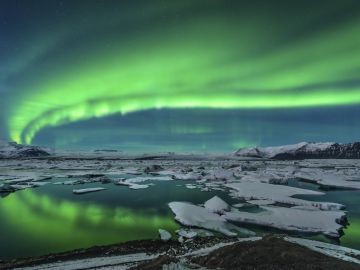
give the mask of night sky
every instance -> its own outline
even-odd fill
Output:
[[[303,141],[333,141],[346,142],[360,140],[360,18],[360,0],[312,0],[292,1],[270,0],[228,1],[198,0],[116,1],[104,0],[32,1],[0,0],[0,139],[67,149],[83,149],[114,148],[126,151],[231,151],[243,146],[288,144]]]

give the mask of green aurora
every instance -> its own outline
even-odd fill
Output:
[[[78,11],[79,16],[69,15],[64,19],[50,23],[52,31],[33,26],[33,32],[27,33],[28,49],[22,54],[9,60],[12,68],[2,77],[23,77],[16,85],[7,114],[7,125],[10,138],[20,143],[31,143],[36,134],[46,127],[54,127],[83,120],[152,109],[181,109],[196,108],[219,109],[254,109],[295,108],[329,106],[346,106],[360,103],[360,25],[358,1],[332,1],[331,5],[321,1],[316,5],[307,1],[290,5],[283,1],[275,1],[274,5],[261,1],[190,1],[165,3],[160,1],[138,7],[131,5],[117,4],[118,9],[111,10],[109,5],[102,6],[98,1],[90,1],[89,7]],[[321,24],[324,20],[331,21],[332,16],[337,16],[336,23]],[[347,13],[352,8],[353,16]]]

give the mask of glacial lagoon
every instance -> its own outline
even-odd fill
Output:
[[[205,192],[195,187],[196,181],[186,181],[174,180],[172,181],[159,181],[147,182],[153,185],[146,189],[131,190],[126,186],[120,186],[112,184],[102,185],[98,183],[81,184],[81,188],[106,187],[104,191],[80,195],[76,195],[71,192],[76,187],[72,185],[58,185],[48,184],[37,188],[21,190],[7,195],[0,199],[0,259],[5,260],[24,257],[35,256],[93,246],[111,244],[134,240],[159,238],[158,232],[159,228],[165,229],[175,235],[175,231],[182,226],[174,220],[174,216],[167,204],[172,201],[185,201],[200,204],[216,195],[228,203],[233,204],[239,202],[226,192],[219,190],[213,190]],[[298,195],[297,198],[341,203],[346,205],[347,215],[350,225],[344,229],[345,235],[340,238],[339,244],[360,250],[360,212],[359,205],[360,195],[359,191],[332,190],[321,196]],[[245,227],[250,229],[260,235],[269,232],[281,233],[281,231],[257,226],[246,225]],[[291,185],[309,189],[319,189],[316,185],[294,181],[290,181]],[[308,238],[335,243],[337,241],[321,235],[301,235]],[[68,180],[63,178],[52,178],[51,183]],[[255,206],[243,210],[245,211],[257,211]]]

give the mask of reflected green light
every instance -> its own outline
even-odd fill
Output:
[[[354,217],[350,217],[350,226],[347,227],[344,231],[345,235],[341,237],[341,244],[347,246],[357,249],[359,249],[360,243],[360,218]]]
[[[39,195],[31,190],[27,190],[10,195],[0,203],[0,213],[3,218],[3,222],[7,222],[16,233],[27,239],[32,239],[37,243],[46,247],[52,246],[52,249],[58,251],[104,244],[108,244],[140,239],[158,238],[158,228],[163,228],[172,232],[178,228],[171,215],[167,216],[160,216],[155,213],[151,213],[145,210],[139,212],[121,207],[109,208],[94,204],[80,203],[64,200],[56,200],[46,195]],[[38,253],[42,248],[38,248]],[[43,251],[47,252],[45,247]]]

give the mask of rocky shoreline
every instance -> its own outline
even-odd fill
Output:
[[[106,246],[98,246],[61,253],[48,255],[35,258],[17,259],[6,262],[0,262],[0,269],[75,269],[127,269],[131,270],[164,269],[250,269],[254,270],[267,269],[274,269],[278,270],[285,269],[303,270],[312,269],[338,269],[351,270],[360,269],[360,253],[354,253],[340,249],[331,257],[299,244],[291,242],[285,237],[268,235],[260,239],[251,238],[243,239],[224,237],[210,237],[198,238],[182,243],[175,241],[148,240],[134,241]],[[353,260],[353,262],[345,261],[346,260]]]

